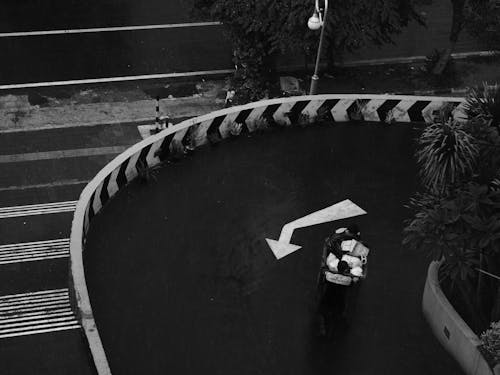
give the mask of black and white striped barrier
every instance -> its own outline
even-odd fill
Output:
[[[125,151],[104,167],[84,189],[77,204],[72,225],[70,244],[72,297],[75,311],[84,329],[99,375],[111,374],[104,350],[95,323],[85,281],[83,262],[83,254],[86,236],[93,218],[114,195],[137,176],[141,168],[155,166],[170,156],[179,146],[195,148],[204,144],[212,137],[223,139],[240,132],[251,132],[274,125],[291,126],[298,123],[302,125],[312,124],[319,120],[335,122],[363,121],[392,123],[409,122],[429,123],[433,121],[436,111],[450,107],[456,117],[463,117],[463,109],[464,99],[453,97],[434,97],[371,95],[316,95],[274,99],[228,108],[182,122],[144,140]]]

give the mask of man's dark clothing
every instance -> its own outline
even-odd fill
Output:
[[[327,281],[325,277],[325,272],[330,270],[325,262],[330,253],[334,255],[340,260],[343,254],[341,247],[343,241],[355,239],[358,240],[358,237],[342,231],[342,233],[335,233],[325,239],[322,256],[320,273],[318,283],[318,312],[320,320],[323,320],[324,324],[328,325],[328,322],[331,322],[333,317],[344,316],[346,311],[346,299],[348,290],[354,286],[347,286],[335,284]]]

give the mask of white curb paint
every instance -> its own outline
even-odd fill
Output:
[[[458,314],[449,302],[439,286],[438,276],[439,262],[433,262],[429,265],[422,303],[423,312],[434,334],[445,348],[455,359],[460,365],[467,375],[493,375],[494,373],[489,367],[485,359],[476,347],[480,344],[480,340]],[[500,366],[496,367],[500,370]]]

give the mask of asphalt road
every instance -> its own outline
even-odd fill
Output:
[[[3,52],[0,62],[0,84],[6,84],[84,79],[129,76],[149,74],[228,69],[232,68],[229,42],[224,37],[220,26],[157,30],[112,32],[82,34],[33,36],[27,37],[0,38],[0,48]]]
[[[144,0],[140,1],[126,0],[52,0],[45,2],[37,0],[27,0],[21,1],[7,0],[2,3],[2,11],[0,15],[0,32],[71,29],[122,26],[181,23],[198,21],[198,19],[190,17],[189,13],[193,0]]]
[[[26,132],[0,134],[0,359],[2,375],[64,375],[68,374],[83,375],[95,374],[95,369],[82,330],[77,327],[60,331],[58,329],[70,324],[74,318],[69,309],[69,298],[63,296],[68,287],[68,257],[52,258],[45,252],[39,260],[25,261],[28,256],[32,257],[37,250],[34,244],[26,251],[19,248],[22,244],[56,241],[69,237],[73,212],[69,212],[11,217],[2,217],[3,208],[8,207],[76,200],[85,184],[72,181],[87,181],[115,155],[86,156],[73,158],[55,156],[50,159],[19,162],[8,162],[9,157],[37,156],[47,152],[63,150],[70,153],[74,150],[112,146],[130,145],[141,139],[135,125],[118,125],[77,128],[56,129]],[[8,249],[10,245],[17,246],[17,249]],[[45,294],[37,297],[36,292]]]
[[[220,26],[207,26],[176,29],[93,33],[85,34],[28,36],[0,38],[0,48],[2,55],[0,62],[0,84],[9,84],[142,75],[165,73],[228,69],[232,68],[230,44],[224,36]],[[62,1],[56,0],[42,4],[38,1],[31,0],[24,2],[10,1],[2,6],[0,17],[0,32],[6,33],[11,32],[152,25],[159,24],[174,24],[195,22],[200,20],[189,15],[192,1],[171,0],[123,1],[108,0],[104,1]]]
[[[205,26],[177,29],[107,32],[85,34],[26,36],[1,36],[0,85],[146,75],[161,73],[181,73],[197,71],[224,70],[233,68],[231,47],[220,26]],[[8,0],[2,7],[0,18],[0,33],[104,27],[136,26],[194,22],[199,20],[189,16],[192,0],[151,0],[143,1],[121,0],[107,0],[71,1],[55,0],[43,3],[37,0],[18,1]],[[428,55],[434,48],[441,49],[447,47],[451,18],[451,3],[436,1],[420,9],[427,15],[428,28],[413,24],[399,36],[395,36],[395,45],[367,46],[358,51],[344,56],[345,62],[360,60],[395,58]],[[478,42],[464,33],[456,47],[457,52],[477,51],[482,49]],[[280,64],[286,66],[303,66],[303,56],[287,54],[280,59]]]
[[[120,374],[196,374],[326,374],[461,374],[460,369],[435,339],[421,315],[421,298],[428,261],[422,254],[411,252],[401,247],[401,230],[408,213],[403,206],[416,189],[415,168],[412,156],[414,132],[411,124],[394,126],[345,124],[304,129],[277,130],[265,135],[251,135],[200,150],[187,160],[167,166],[149,186],[136,183],[119,193],[93,221],[85,251],[86,276],[97,323],[112,370]],[[337,327],[331,340],[317,339],[313,328],[315,289],[322,241],[335,227],[329,223],[296,231],[291,243],[303,245],[303,249],[279,261],[275,259],[263,238],[278,238],[283,224],[347,198],[351,199],[369,213],[357,220],[371,249],[369,276],[362,286],[347,329]]]

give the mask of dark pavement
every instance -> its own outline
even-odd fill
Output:
[[[2,362],[2,375],[9,375],[30,374],[43,375],[51,375],[58,374],[65,375],[69,374],[74,375],[92,375],[97,373],[92,366],[81,364],[92,363],[86,352],[85,342],[82,336],[84,331],[78,330],[70,330],[72,331],[55,332],[48,334],[2,339],[0,347],[0,358]]]
[[[132,31],[39,36],[0,37],[0,48],[2,55],[0,62],[0,85],[10,84],[128,76],[164,73],[232,69],[232,49],[220,26],[206,26],[175,29]],[[151,0],[140,2],[128,0],[116,1],[109,0],[103,1],[92,0],[88,2],[55,0],[46,5],[34,0],[19,2],[9,0],[2,8],[0,18],[1,32],[49,30],[194,22],[199,20],[188,15],[192,1],[170,0]],[[344,56],[344,62],[372,59],[396,58],[428,55],[435,48],[442,49],[448,46],[451,21],[451,3],[435,1],[419,9],[428,17],[428,28],[413,24],[400,35],[395,35],[395,45],[367,46],[356,52]],[[456,47],[456,52],[477,51],[483,49],[476,40],[463,33]],[[281,65],[303,67],[303,55],[288,53],[279,60]]]
[[[116,124],[107,126],[79,127],[5,133],[0,133],[0,208],[4,207],[65,201],[77,199],[85,183],[71,183],[71,181],[88,180],[115,155],[86,156],[65,158],[53,157],[49,159],[18,162],[8,162],[10,157],[36,156],[48,152],[64,150],[69,153],[83,149],[97,149],[113,146],[127,146],[141,140],[135,124]],[[57,375],[75,374],[87,375],[96,373],[81,329],[70,329],[0,339],[0,359],[2,375],[44,374]],[[0,296],[24,294],[30,292],[48,291],[68,288],[68,258],[0,264]],[[9,218],[0,218],[0,246],[13,244],[69,238],[73,212],[60,213]],[[8,310],[0,310],[0,334],[13,329],[14,334],[32,326],[34,330],[48,323],[41,321],[48,312],[37,310],[35,302],[25,302],[28,315],[40,315],[39,319],[24,317],[14,317],[8,314],[17,314],[15,304],[8,305]],[[46,187],[28,188],[38,185],[46,183]]]
[[[113,32],[4,38],[0,38],[0,48],[3,52],[0,62],[0,84],[24,83],[126,76],[149,74],[211,70],[228,69],[232,68],[230,47],[219,26],[158,30]]]
[[[401,247],[401,232],[408,213],[403,206],[416,189],[415,167],[412,157],[414,132],[411,125],[342,124],[333,126],[312,126],[307,129],[276,130],[266,135],[254,134],[200,150],[186,160],[167,165],[156,181],[148,185],[134,184],[117,195],[93,221],[85,252],[86,276],[96,320],[112,370],[118,374],[159,373],[192,374],[344,374],[461,374],[459,367],[437,342],[422,317],[421,299],[428,261],[422,254],[411,252]],[[315,288],[322,242],[335,226],[328,224],[297,230],[291,242],[304,246],[301,250],[279,261],[275,259],[263,238],[276,238],[285,223],[347,198],[369,212],[357,220],[371,249],[369,276],[362,286],[347,329],[338,326],[331,340],[316,339],[313,328]]]
[[[114,124],[110,125],[105,125],[51,129],[32,131],[28,133],[21,131],[1,134],[0,139],[0,155],[30,153],[59,150],[66,150],[84,148],[91,148],[111,146],[131,145],[140,139],[136,124]]]
[[[46,3],[35,0],[27,0],[21,1],[7,0],[2,3],[2,11],[0,15],[0,32],[8,32],[42,30],[52,30],[139,25],[184,23],[198,21],[189,17],[189,10],[193,0],[144,0],[140,1],[124,0],[88,0],[84,1],[74,0],[52,0]]]

